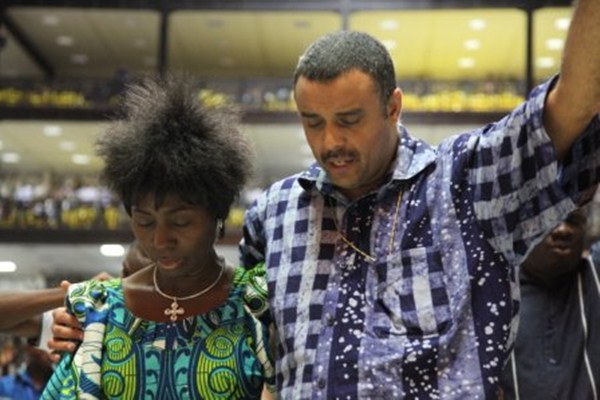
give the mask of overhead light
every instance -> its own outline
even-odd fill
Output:
[[[564,40],[559,38],[550,38],[545,41],[545,43],[546,49],[551,50],[562,50],[564,46]]]
[[[471,19],[468,24],[469,28],[476,31],[480,31],[486,28],[487,25],[485,20],[481,19]]]
[[[547,69],[552,68],[555,66],[555,62],[554,58],[550,57],[541,57],[537,58],[536,63],[537,67]]]
[[[571,20],[570,17],[565,17],[561,18],[558,18],[556,19],[554,24],[557,29],[563,31],[565,31],[569,28]]]
[[[110,257],[120,257],[124,255],[125,253],[125,249],[122,245],[118,244],[104,244],[100,246],[100,252],[103,256]]]
[[[57,15],[47,14],[42,17],[42,24],[46,25],[47,26],[56,26],[58,25],[60,21]]]
[[[399,23],[395,20],[384,20],[379,23],[379,27],[383,30],[394,30],[398,29],[399,25]]]
[[[55,137],[60,136],[62,132],[62,128],[60,126],[56,125],[45,125],[43,129],[43,134],[50,137]]]
[[[83,154],[73,154],[71,159],[74,164],[82,165],[86,165],[89,164],[91,159],[90,156]]]
[[[458,61],[458,66],[463,69],[470,69],[474,67],[475,65],[476,64],[474,59],[473,58],[465,57],[464,58],[460,58]]]
[[[56,42],[59,46],[68,47],[72,46],[74,44],[74,40],[73,37],[65,35],[61,35],[56,38]]]
[[[2,161],[5,163],[10,164],[19,163],[21,158],[19,154],[17,153],[12,152],[9,152],[2,154]]]
[[[72,54],[70,58],[70,59],[73,64],[82,65],[86,64],[88,62],[89,58],[86,54],[78,53],[76,54]]]
[[[480,49],[481,45],[479,40],[475,39],[467,39],[469,40],[465,40],[463,44],[465,49],[472,51],[474,51]]]
[[[76,145],[74,142],[70,141],[63,141],[59,143],[59,147],[61,150],[68,151],[74,151],[76,147]]]
[[[383,40],[382,43],[387,49],[389,51],[390,51],[396,48],[397,44],[396,40]]]
[[[10,261],[0,261],[0,273],[4,273],[15,272],[17,268],[17,266],[14,262]]]

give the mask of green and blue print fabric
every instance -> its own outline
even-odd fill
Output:
[[[158,323],[137,318],[126,308],[121,279],[103,282],[87,281],[72,286],[67,297],[67,307],[80,321],[84,329],[84,340],[75,354],[65,356],[47,386],[42,399],[248,399],[259,398],[265,384],[272,388],[274,376],[271,356],[268,352],[268,328],[256,319],[266,311],[266,284],[264,267],[260,265],[252,271],[236,270],[233,286],[228,299],[223,305],[205,314],[170,323]]]

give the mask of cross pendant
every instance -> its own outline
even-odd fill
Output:
[[[170,320],[174,322],[177,320],[178,316],[184,314],[185,311],[184,308],[179,306],[177,302],[177,299],[173,299],[173,302],[170,307],[164,310],[164,314],[170,317]]]

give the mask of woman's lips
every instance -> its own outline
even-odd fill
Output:
[[[166,269],[172,269],[176,268],[181,264],[182,260],[178,258],[159,258],[158,257],[157,262],[162,267]]]

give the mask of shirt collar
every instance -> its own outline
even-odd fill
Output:
[[[417,175],[431,164],[435,162],[436,155],[436,151],[433,147],[421,140],[412,137],[404,126],[399,123],[398,128],[399,139],[398,143],[397,156],[392,164],[390,178],[384,188],[394,187],[402,182],[410,179]],[[336,191],[334,186],[318,163],[314,162],[309,168],[301,173],[298,178],[299,183],[304,190],[309,191],[315,189],[325,195],[334,195]]]

